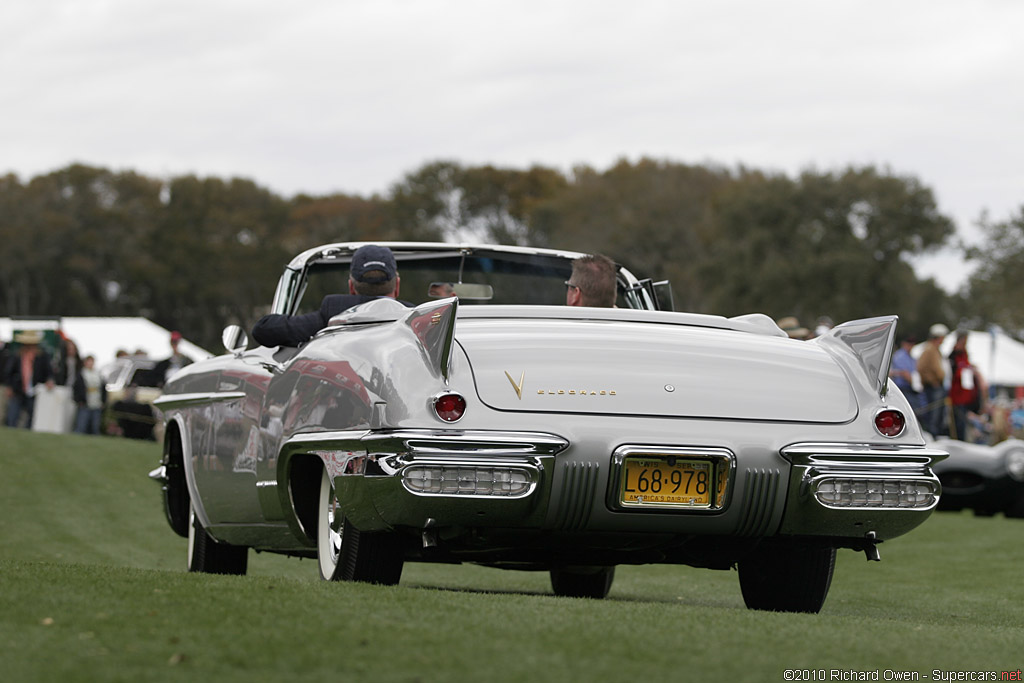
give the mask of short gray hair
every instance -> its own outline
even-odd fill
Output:
[[[572,262],[573,269],[570,281],[581,291],[581,302],[583,306],[604,307],[614,307],[616,299],[616,265],[611,259],[599,254],[582,256]]]

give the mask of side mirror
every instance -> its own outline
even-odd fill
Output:
[[[238,325],[229,325],[223,330],[222,337],[222,342],[226,350],[232,354],[239,354],[247,349],[248,343],[247,333]]]
[[[675,311],[674,300],[671,283],[667,280],[657,282],[653,282],[652,285],[655,297],[656,306],[658,310],[669,311]]]

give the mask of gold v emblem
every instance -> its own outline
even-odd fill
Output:
[[[522,392],[525,375],[525,371],[522,372],[518,385],[508,371],[504,371],[506,376],[514,388],[520,401],[522,397]]]

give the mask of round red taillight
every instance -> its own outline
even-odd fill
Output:
[[[883,409],[875,417],[875,426],[879,433],[888,437],[895,437],[900,435],[903,431],[906,425],[906,421],[904,416],[900,411],[892,409]]]
[[[462,418],[466,409],[466,402],[463,396],[457,393],[449,392],[437,396],[434,400],[434,409],[437,416],[442,420],[450,423],[455,422]]]

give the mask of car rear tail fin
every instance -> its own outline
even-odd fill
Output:
[[[895,335],[898,316],[892,315],[852,321],[841,324],[815,340],[833,353],[852,354],[870,386],[883,398],[886,394],[888,386],[888,376],[891,360],[895,345]]]
[[[428,366],[434,374],[439,375],[447,383],[449,378],[451,357],[454,344],[454,333],[458,302],[456,296],[423,304],[410,311],[403,321],[410,328],[422,345]]]

